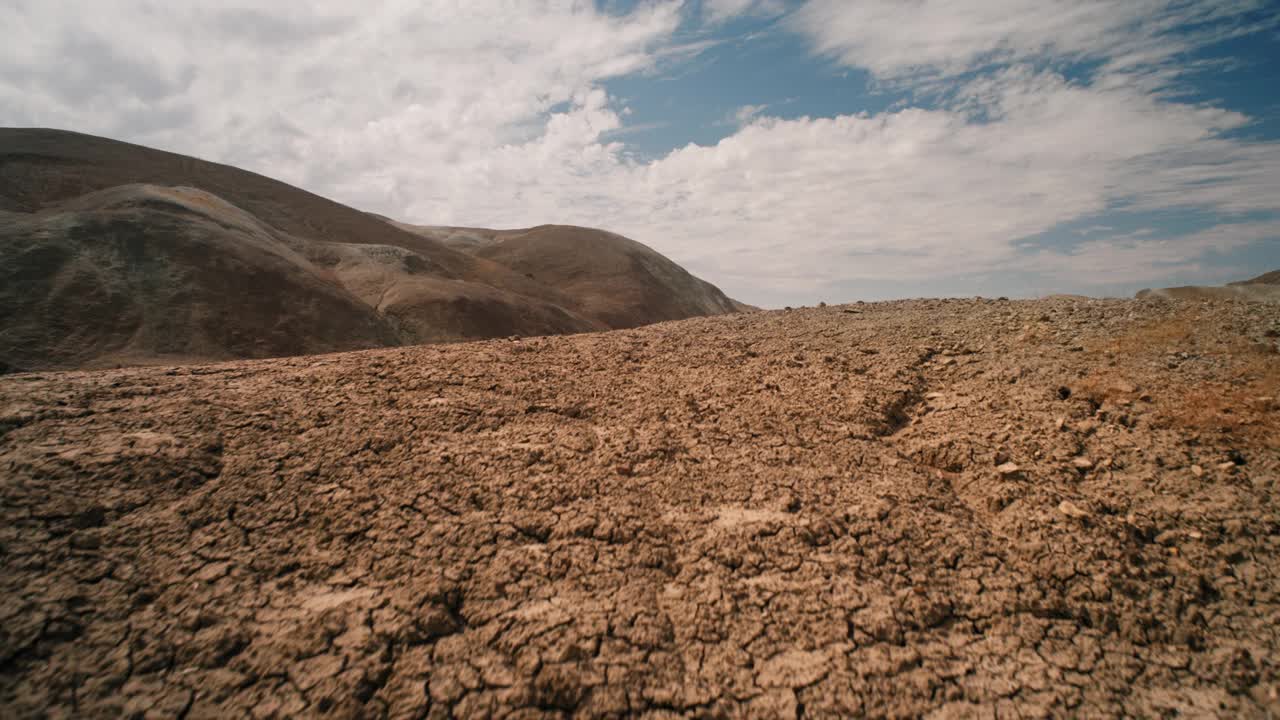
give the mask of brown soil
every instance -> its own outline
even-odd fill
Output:
[[[0,703],[6,716],[647,717],[838,717],[1183,716],[1266,717],[1280,710],[1280,420],[1277,415],[1279,309],[1269,304],[1058,300],[1030,302],[926,301],[843,306],[698,319],[609,333],[183,367],[17,375],[0,378]]]

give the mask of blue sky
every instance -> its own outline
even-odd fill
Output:
[[[1142,287],[1237,280],[1280,266],[1280,5],[1262,0],[558,0],[373,0],[363,4],[195,0],[161,5],[135,0],[88,4],[66,0],[0,0],[0,124],[64,127],[246,166],[355,206],[419,223],[519,227],[551,222],[601,226],[645,242],[742,300],[765,306],[935,295],[1034,296],[1059,292],[1125,296]]]

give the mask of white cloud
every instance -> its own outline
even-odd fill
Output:
[[[1205,257],[1215,253],[1226,253],[1255,243],[1280,237],[1280,222],[1258,222],[1225,224],[1203,231],[1175,237],[1151,237],[1150,233],[1113,237],[1106,240],[1089,240],[1067,250],[1040,249],[1020,261],[1019,269],[1044,275],[1073,277],[1076,287],[1119,286],[1158,282],[1167,277],[1184,272],[1203,272]]]
[[[691,145],[647,165],[629,164],[616,146],[594,143],[591,127],[610,123],[603,96],[595,95],[556,124],[557,134],[505,149],[486,161],[473,187],[505,186],[509,194],[481,199],[481,193],[463,189],[445,205],[411,204],[411,215],[434,218],[443,208],[469,208],[470,215],[449,217],[449,222],[488,218],[503,226],[525,224],[533,207],[557,221],[604,224],[643,240],[737,289],[766,283],[774,291],[801,297],[822,285],[885,277],[921,282],[940,275],[1043,268],[1025,258],[1014,242],[1126,201],[1153,208],[1195,204],[1218,212],[1277,207],[1272,176],[1280,164],[1280,147],[1223,140],[1218,134],[1246,122],[1238,113],[1160,101],[1138,90],[1100,90],[1073,84],[1056,75],[1016,69],[968,87],[963,94],[982,97],[988,120],[977,123],[966,109],[906,109],[880,115],[784,120],[762,116],[713,147]],[[545,145],[572,148],[555,162],[540,162]],[[1099,233],[1090,253],[1110,241]],[[1198,164],[1197,154],[1216,161]],[[1132,245],[1134,237],[1114,240]]]
[[[768,109],[768,104],[747,104],[739,107],[727,113],[717,124],[722,126],[739,127],[749,124]]]
[[[473,0],[277,3],[202,1],[159,5],[138,0],[87,4],[54,0],[33,0],[6,11],[0,42],[0,117],[4,123],[69,127],[215,157],[319,188],[364,173],[395,172],[398,158],[440,167],[542,134],[548,110],[594,88],[600,80],[648,68],[681,20],[677,2],[647,3],[622,17],[597,13],[590,2]]]
[[[834,57],[848,66],[865,68],[885,79],[919,76],[952,76],[988,65],[1033,60],[1106,60],[1112,69],[1150,69],[1191,48],[1275,23],[1275,18],[1246,24],[1239,21],[1251,11],[1266,7],[1266,0],[968,0],[962,3],[951,0],[812,0],[788,18],[789,27],[809,37],[817,51]]]
[[[826,289],[893,277],[920,295],[938,277],[980,273],[1054,273],[1081,288],[1097,277],[1147,277],[1145,267],[1186,267],[1217,244],[1266,241],[1280,229],[1238,220],[1243,212],[1280,211],[1280,144],[1229,138],[1250,119],[1222,108],[1178,102],[1163,90],[1180,69],[1169,60],[1179,48],[1237,31],[1238,23],[1207,21],[1192,38],[1170,34],[1173,18],[1234,17],[1251,2],[1190,0],[1065,3],[1048,0],[973,0],[963,3],[811,2],[784,22],[809,36],[816,49],[892,81],[947,78],[998,57],[1005,61],[951,87],[945,104],[901,106],[879,114],[787,119],[769,117],[762,102],[736,111],[737,131],[714,146],[688,145],[650,163],[631,160],[626,112],[602,90],[602,80],[688,59],[691,46],[679,31],[689,12],[676,2],[645,3],[627,14],[604,14],[585,1],[444,0],[306,4],[114,2],[89,6],[45,0],[15,6],[0,29],[0,123],[65,127],[140,142],[247,167],[363,208],[420,223],[517,227],[565,221],[614,229],[653,246],[746,300],[816,301]],[[1120,205],[1142,210],[1190,206],[1221,214],[1227,230],[1184,240],[1093,232],[1071,251],[1020,249],[1018,241]],[[1104,64],[1093,80],[1072,82],[1038,60],[1082,57]],[[713,2],[702,5],[709,12],[753,11],[755,3]]]
[[[744,16],[754,16],[767,17],[781,15],[786,9],[786,4],[784,0],[704,0],[702,5],[703,13],[707,20],[711,22],[722,22]]]

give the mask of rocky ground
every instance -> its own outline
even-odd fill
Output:
[[[0,379],[0,701],[5,717],[342,717],[623,716],[771,717],[1270,716],[1280,711],[1280,458],[1278,305],[1062,300],[956,300],[847,305],[701,319],[602,334],[497,341],[188,367],[15,375]]]

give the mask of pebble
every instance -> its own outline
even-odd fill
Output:
[[[1086,457],[1077,457],[1072,460],[1072,465],[1077,469],[1082,470],[1088,470],[1094,467],[1094,463]]]
[[[1204,472],[1203,468],[1199,465],[1193,464],[1190,469],[1193,475],[1198,478],[1203,476]]]
[[[1068,500],[1064,500],[1059,503],[1057,510],[1068,517],[1076,519],[1087,517],[1090,513]]]
[[[1009,476],[1018,474],[1022,469],[1016,464],[1012,462],[1006,462],[996,467],[996,472],[1003,476]]]

